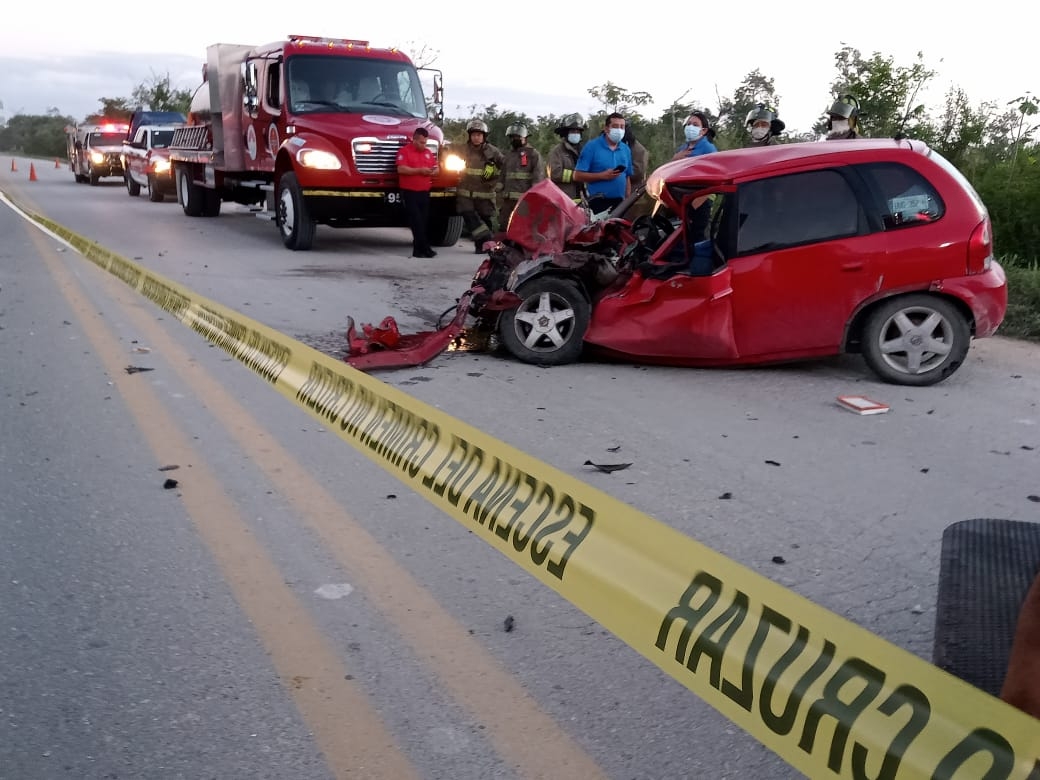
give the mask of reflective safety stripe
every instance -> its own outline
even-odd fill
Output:
[[[532,179],[532,173],[528,171],[529,172],[512,172],[508,173],[506,177],[507,179],[528,180]]]
[[[518,200],[527,191],[511,191],[504,194],[504,198],[512,200]]]
[[[562,182],[565,183],[572,183],[574,175],[574,170],[570,169],[563,169]]]
[[[465,175],[480,177],[483,175],[484,170],[483,168],[475,169],[471,168],[467,168],[463,171]]]
[[[458,189],[457,192],[457,196],[461,198],[482,199],[492,199],[496,196],[494,192],[473,191]]]

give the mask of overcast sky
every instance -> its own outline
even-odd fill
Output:
[[[31,23],[12,22],[9,14],[0,32],[0,115],[43,113],[52,108],[79,119],[99,108],[99,97],[128,97],[137,84],[169,73],[176,87],[197,88],[207,45],[219,42],[260,45],[296,33],[361,39],[414,52],[425,48],[445,74],[447,113],[454,117],[469,115],[471,105],[492,105],[536,116],[581,111],[584,115],[599,108],[587,90],[610,81],[628,90],[650,92],[655,102],[642,113],[655,117],[677,99],[710,107],[717,104],[716,93],[729,96],[747,73],[756,68],[776,82],[780,114],[791,131],[808,130],[833,99],[834,54],[846,43],[868,55],[877,52],[910,66],[918,50],[938,76],[924,99],[937,109],[951,84],[965,89],[973,102],[994,101],[1003,104],[1028,90],[1040,91],[1040,73],[1035,65],[1035,12],[1006,0],[971,6],[970,14],[906,3],[787,3],[769,2],[661,3],[611,11],[606,3],[529,1],[519,4],[444,5],[410,0],[380,4],[361,14],[356,3],[312,0],[296,22],[266,6],[180,0],[175,6],[150,6],[147,18],[126,4],[88,6],[57,0]],[[248,18],[239,18],[244,7],[253,9]]]

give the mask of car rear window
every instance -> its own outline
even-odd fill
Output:
[[[875,190],[881,205],[883,222],[886,230],[902,229],[931,223],[941,218],[945,211],[945,206],[937,191],[924,176],[908,166],[897,163],[875,163],[861,166],[859,170]]]
[[[861,209],[858,199],[843,175],[835,170],[819,170],[757,180],[740,185],[738,196],[739,217],[737,239],[737,253],[742,255],[850,236],[858,233],[861,222]]]

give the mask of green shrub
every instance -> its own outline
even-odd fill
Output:
[[[998,331],[998,335],[1040,342],[1040,262],[1035,259],[1026,260],[1019,256],[1005,256],[999,259],[1008,277],[1008,306],[1006,315],[1003,323]]]

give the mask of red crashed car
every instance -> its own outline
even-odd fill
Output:
[[[991,226],[985,206],[965,178],[948,161],[919,141],[880,139],[804,143],[727,151],[666,164],[654,172],[646,185],[604,220],[593,223],[549,182],[540,183],[521,199],[506,234],[480,268],[454,322],[461,323],[462,308],[517,358],[535,364],[562,364],[588,353],[645,363],[691,366],[731,366],[798,360],[850,352],[862,353],[869,367],[886,382],[927,386],[950,376],[965,359],[972,337],[992,336],[1004,317],[1007,297],[1005,273],[994,259]],[[712,204],[709,211],[693,212],[707,197]]]

